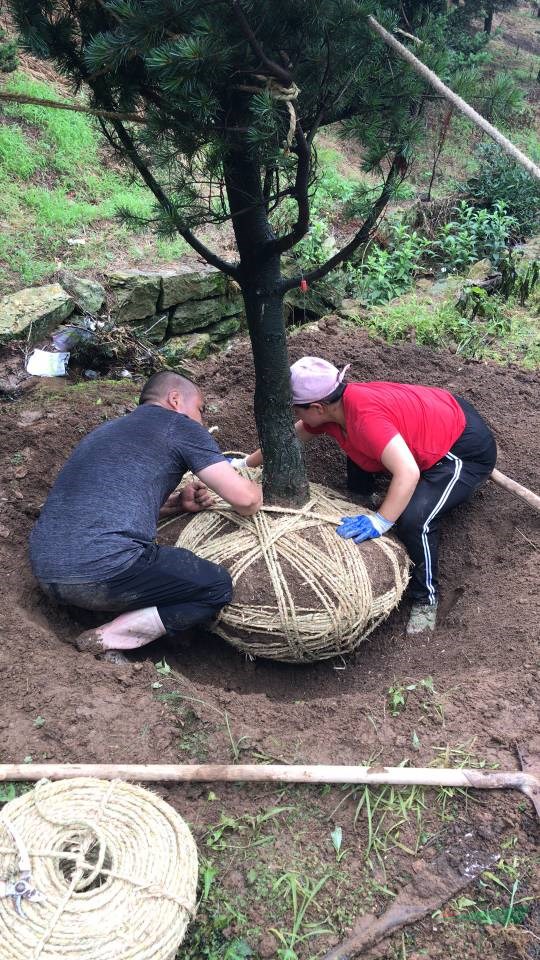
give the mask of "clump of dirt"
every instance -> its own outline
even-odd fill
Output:
[[[2,484],[0,495],[0,559],[2,573],[0,665],[3,691],[0,706],[0,761],[168,762],[241,759],[325,763],[368,762],[456,765],[474,762],[516,768],[515,741],[523,741],[534,751],[537,736],[539,519],[529,506],[490,483],[443,523],[441,551],[442,620],[434,636],[405,637],[406,602],[364,643],[353,658],[302,666],[248,660],[204,631],[196,630],[143,650],[130,668],[113,666],[78,653],[69,641],[97,617],[56,608],[39,593],[27,562],[27,537],[55,476],[77,441],[106,418],[119,416],[133,408],[140,385],[135,382],[72,385],[56,380],[25,390],[23,397],[0,405]],[[472,402],[493,426],[499,447],[499,469],[536,490],[540,485],[534,466],[540,431],[540,375],[483,363],[470,363],[408,343],[392,346],[329,322],[290,338],[291,360],[306,354],[323,356],[339,365],[351,363],[351,378],[396,380],[442,386]],[[199,365],[196,374],[206,393],[209,424],[218,424],[221,448],[252,450],[256,443],[252,406],[254,376],[249,344],[240,341],[226,354]],[[207,843],[208,824],[219,818],[219,809],[241,818],[283,798],[274,788],[216,787],[211,803],[207,786],[159,788],[190,820],[203,845]],[[527,856],[534,838],[534,823],[527,803],[486,795],[456,815],[454,829],[481,825],[498,851],[511,833],[513,850]],[[349,798],[336,821],[332,810],[344,795],[333,793],[313,810],[313,794],[302,793],[304,844],[318,863],[328,857],[328,836],[334,822],[352,825],[357,800]],[[332,442],[317,438],[308,448],[309,477],[345,493],[345,461]],[[523,957],[507,933],[497,939],[478,929],[468,940],[468,957]],[[417,947],[434,957],[462,950],[465,934],[433,932],[427,920],[419,929]],[[265,914],[264,896],[257,902],[241,867],[254,927],[260,931],[261,956],[275,955],[276,945],[268,931],[275,918]],[[274,847],[255,847],[270,871],[303,853],[285,834]],[[411,855],[398,848],[385,866],[396,878],[407,873]],[[352,885],[364,882],[360,861],[351,856],[347,875]],[[173,521],[160,533],[161,542],[175,543],[181,522]],[[174,672],[157,672],[155,665],[163,656]],[[314,956],[310,943],[298,948],[300,957]],[[355,841],[360,852],[367,836],[360,827]],[[370,908],[386,902],[379,888]],[[343,917],[334,929],[344,932],[351,921]],[[338,899],[344,895],[339,886],[329,887]],[[319,950],[337,939],[320,939]],[[402,827],[405,848],[408,827]]]

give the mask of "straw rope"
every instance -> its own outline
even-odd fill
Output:
[[[15,844],[5,824],[12,823],[30,856],[33,885],[47,898],[41,902],[22,901],[26,919],[17,915],[11,897],[0,898],[0,960],[168,960],[174,956],[195,911],[197,876],[197,849],[188,827],[176,811],[148,790],[125,782],[78,778],[59,782],[39,781],[34,791],[6,804],[0,814],[0,877],[9,878],[17,875],[18,855]]]
[[[289,662],[313,661],[350,653],[383,621],[399,602],[407,584],[409,563],[404,549],[393,538],[383,537],[357,545],[336,535],[335,528],[342,516],[365,512],[357,505],[338,497],[330,490],[317,484],[311,484],[311,500],[300,510],[277,507],[265,507],[252,517],[240,517],[221,499],[210,509],[194,515],[181,534],[176,544],[225,567],[231,575],[235,590],[234,601],[222,610],[211,629],[246,654]],[[243,474],[257,480],[261,471],[245,470]],[[302,604],[294,594],[303,596]]]

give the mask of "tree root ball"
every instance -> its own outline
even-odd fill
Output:
[[[231,575],[234,586],[233,602],[222,609],[211,629],[247,655],[292,663],[310,662],[352,653],[399,603],[408,582],[409,561],[404,547],[392,537],[381,537],[358,545],[336,535],[335,529],[342,516],[363,512],[356,504],[340,499],[330,489],[311,483],[310,502],[300,510],[266,506],[253,517],[241,517],[220,500],[214,509],[196,514],[182,532],[177,545],[226,568]]]

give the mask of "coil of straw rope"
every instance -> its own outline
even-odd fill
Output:
[[[336,535],[335,528],[342,516],[365,512],[358,505],[342,499],[326,487],[310,484],[310,501],[300,510],[265,506],[253,517],[240,517],[223,500],[218,500],[215,507],[194,515],[180,535],[177,545],[225,567],[231,575],[234,586],[233,602],[221,610],[210,629],[248,655],[295,663],[321,660],[353,652],[398,604],[408,582],[409,560],[403,547],[391,537],[381,537],[359,545]],[[260,479],[260,470],[247,469],[241,473],[254,479]]]
[[[30,858],[33,885],[46,899],[38,903],[23,901],[24,918],[17,914],[11,897],[0,898],[0,960],[111,960],[168,960],[173,957],[195,912],[197,876],[197,848],[188,827],[176,810],[148,790],[125,782],[80,778],[55,782],[39,781],[35,790],[7,803],[0,813],[0,877],[17,876],[18,853],[7,824],[13,824]]]

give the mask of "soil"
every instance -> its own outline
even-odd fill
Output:
[[[440,566],[442,599],[440,623],[434,636],[405,637],[406,602],[349,659],[299,667],[245,658],[204,631],[194,631],[142,650],[130,666],[114,666],[77,652],[69,642],[81,629],[99,622],[93,615],[55,608],[38,591],[27,562],[27,536],[57,472],[80,437],[104,420],[132,410],[138,388],[137,382],[75,384],[58,379],[32,383],[18,399],[0,405],[2,480],[0,507],[0,559],[2,567],[0,761],[170,762],[250,760],[325,763],[368,762],[454,765],[475,763],[517,769],[516,741],[540,757],[538,730],[538,569],[540,518],[528,505],[489,482],[467,506],[457,509],[443,525]],[[309,352],[342,365],[350,362],[352,379],[389,379],[443,386],[472,402],[493,426],[499,448],[498,468],[527,486],[539,489],[540,374],[470,362],[409,343],[392,346],[329,319],[290,338],[291,360]],[[299,958],[311,957],[340,940],[362,909],[383,909],[389,899],[378,887],[399,889],[415,858],[398,847],[367,878],[361,854],[368,837],[362,820],[353,830],[354,797],[342,805],[338,820],[330,814],[343,796],[338,789],[288,788],[285,802],[301,804],[302,825],[272,838],[273,846],[257,846],[257,864],[274,871],[312,863],[314,873],[333,855],[328,838],[335,821],[357,849],[330,888],[345,904],[354,891],[349,914],[334,922],[334,933],[297,946]],[[438,845],[456,842],[467,830],[480,831],[503,860],[521,864],[519,897],[534,896],[530,857],[539,831],[529,803],[516,794],[484,793],[437,823],[418,856],[428,859]],[[253,372],[249,344],[238,340],[227,353],[197,366],[196,375],[206,394],[208,424],[218,424],[221,448],[250,451],[256,442],[252,412]],[[509,958],[540,956],[533,907],[521,926],[496,929],[421,921],[407,937],[407,956]],[[225,787],[220,784],[157,788],[190,821],[206,857],[209,827],[224,811],[237,818],[283,802],[284,792],[271,787]],[[309,477],[345,493],[344,457],[330,442],[316,440],[308,449]],[[277,942],[268,929],[277,923],[264,899],[245,909],[260,936],[253,956],[276,956]],[[251,902],[243,860],[222,877],[223,888]],[[401,933],[378,949],[377,956],[395,957],[402,948]],[[180,521],[172,521],[160,533],[161,542],[175,543]],[[366,891],[383,868],[383,878],[369,902]],[[220,935],[233,938],[239,921],[232,922]],[[406,704],[391,709],[398,687]],[[155,672],[163,656],[172,673]],[[425,813],[431,817],[436,805],[433,791]],[[215,956],[194,951],[185,956]]]

